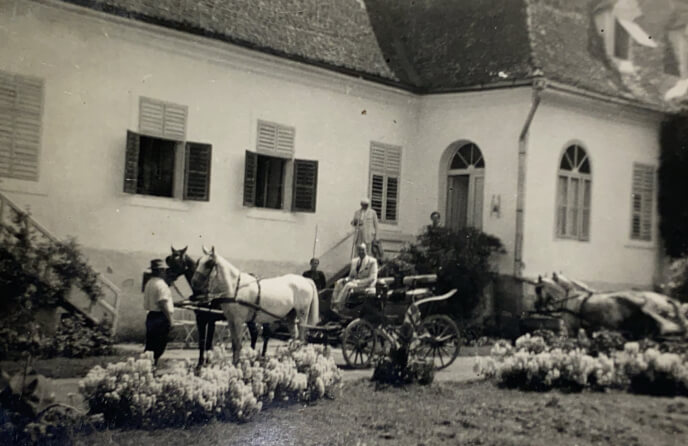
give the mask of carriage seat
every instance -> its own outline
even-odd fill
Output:
[[[432,285],[436,284],[437,280],[437,274],[427,274],[423,275],[419,275],[409,276],[404,277],[402,283],[402,284],[411,288],[415,288],[421,286],[425,286]]]

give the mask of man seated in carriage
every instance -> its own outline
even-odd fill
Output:
[[[357,256],[352,260],[350,270],[348,277],[338,280],[335,286],[332,297],[332,309],[337,312],[343,311],[346,299],[352,291],[361,291],[374,286],[377,280],[378,270],[377,262],[375,258],[367,254],[365,242],[357,245]]]

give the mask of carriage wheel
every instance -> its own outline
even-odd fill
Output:
[[[347,365],[353,368],[365,368],[370,367],[375,350],[377,337],[374,327],[368,322],[362,319],[356,319],[346,326],[346,328],[342,337],[342,352]]]
[[[444,315],[432,315],[423,320],[419,331],[420,339],[420,344],[414,352],[415,356],[432,362],[436,371],[445,368],[454,362],[460,350],[461,342],[458,328],[452,319]]]

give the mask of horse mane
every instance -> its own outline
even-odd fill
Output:
[[[214,257],[217,273],[215,277],[222,285],[226,289],[222,290],[228,292],[231,284],[227,282],[228,275],[232,275],[234,277],[240,276],[241,272],[238,268],[231,264],[228,260],[221,256],[215,253]]]

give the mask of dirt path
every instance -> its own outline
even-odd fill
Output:
[[[472,367],[476,361],[474,356],[459,356],[449,367],[436,373],[435,380],[441,382],[465,382],[477,379]],[[335,361],[343,373],[344,381],[350,381],[362,378],[370,378],[372,375],[372,369],[354,370],[348,368],[344,359],[340,348],[333,348],[332,351]],[[164,354],[163,359],[169,361],[184,359],[193,361],[197,360],[198,352],[192,349],[168,349]],[[142,349],[141,345],[131,344],[122,344],[118,346],[118,350],[130,351],[132,355],[137,355]],[[268,354],[280,345],[284,345],[283,341],[275,340],[271,340],[268,349]]]

